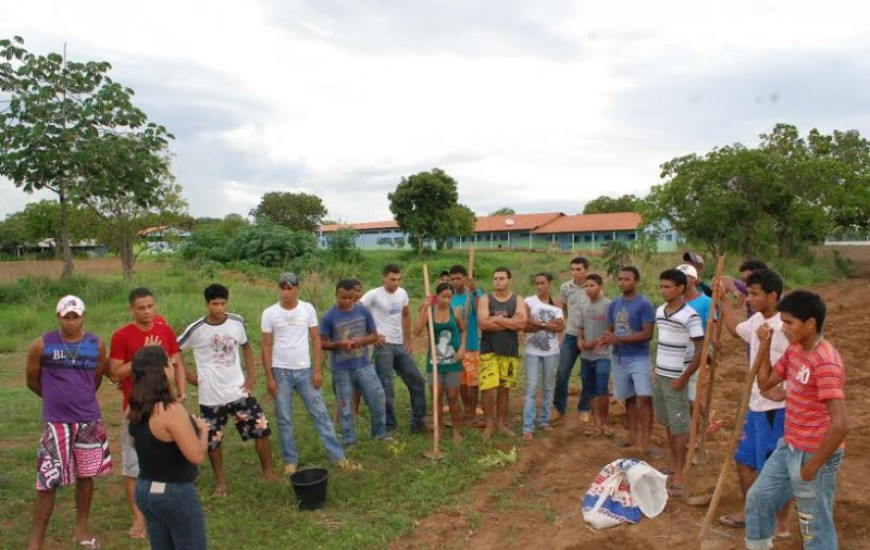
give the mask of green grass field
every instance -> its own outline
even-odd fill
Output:
[[[444,444],[445,461],[433,462],[420,454],[431,446],[431,437],[408,435],[408,394],[397,380],[398,443],[392,446],[368,440],[368,414],[364,405],[357,426],[361,441],[348,457],[363,464],[363,473],[331,472],[328,503],[324,510],[312,512],[297,511],[289,484],[267,484],[259,478],[259,468],[253,448],[229,434],[223,446],[230,494],[223,498],[211,498],[213,479],[209,465],[203,465],[198,483],[206,514],[210,546],[217,549],[296,547],[341,548],[380,548],[414,529],[415,522],[434,509],[463,503],[465,491],[492,468],[477,461],[495,448],[507,450],[520,442],[499,437],[485,444],[477,432],[467,431],[463,445]],[[86,328],[109,340],[113,331],[129,321],[125,295],[135,286],[149,286],[157,295],[159,312],[179,331],[204,313],[201,289],[211,282],[222,282],[231,288],[231,309],[245,317],[255,354],[259,354],[259,317],[262,309],[278,299],[273,281],[279,270],[247,270],[243,273],[220,270],[216,265],[198,266],[174,263],[161,270],[149,270],[129,284],[121,281],[119,273],[62,282],[43,278],[25,278],[0,287],[0,437],[0,516],[3,520],[0,548],[26,547],[30,528],[36,446],[41,428],[41,401],[25,387],[24,358],[28,343],[38,335],[55,327],[54,306],[59,297],[70,292],[84,298],[88,308]],[[380,265],[393,260],[403,266],[405,281],[414,305],[422,296],[422,263],[427,262],[433,279],[442,269],[467,260],[465,253],[444,252],[421,256],[380,253],[365,254],[360,264],[336,266],[324,272],[303,274],[302,299],[313,302],[321,314],[332,305],[333,286],[338,276],[359,275],[367,289],[380,284]],[[116,473],[97,481],[90,527],[106,548],[146,548],[148,543],[126,539],[129,516],[120,486],[120,456],[115,455]],[[556,277],[554,292],[558,292],[558,282],[567,279],[570,256],[507,252],[478,253],[474,269],[484,289],[495,266],[508,265],[514,272],[514,289],[524,296],[532,293],[531,276],[538,271],[552,271]],[[67,548],[74,525],[73,490],[61,490],[48,533],[46,548]],[[294,404],[296,436],[303,466],[327,464],[326,455],[299,400]],[[785,266],[786,281],[795,286],[833,277],[833,263],[818,263],[808,266]],[[119,437],[120,394],[108,381],[98,390],[111,439]],[[656,301],[656,273],[679,262],[677,255],[657,255],[648,263],[641,263],[644,292]],[[260,374],[255,395],[261,400],[271,420],[275,417]],[[334,401],[327,368],[323,394],[331,407]],[[277,436],[273,434],[273,463],[280,470]],[[521,409],[521,390],[516,391],[512,400],[514,414]],[[593,259],[593,271],[603,272],[601,259]],[[607,283],[608,296],[617,294],[615,283]]]

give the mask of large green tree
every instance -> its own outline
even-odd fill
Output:
[[[745,255],[777,253],[783,255],[805,251],[808,245],[821,242],[833,231],[870,228],[870,146],[856,131],[836,132],[827,136],[813,129],[804,139],[794,126],[779,124],[768,134],[762,134],[760,146],[748,148],[740,144],[716,148],[702,156],[694,154],[676,158],[662,165],[663,183],[654,187],[644,204],[644,220],[651,225],[664,225],[674,228],[687,240],[704,243],[714,256],[730,250]]]
[[[145,248],[137,250],[135,246],[140,237],[140,232],[146,228],[181,225],[187,219],[186,212],[187,204],[181,195],[181,186],[170,180],[161,183],[156,190],[158,200],[148,205],[140,204],[133,193],[117,194],[108,199],[95,196],[85,200],[100,221],[100,238],[111,249],[117,252],[121,260],[123,277],[127,281],[132,280],[133,269],[138,256]]]
[[[153,178],[134,177],[150,171],[153,166],[143,168],[139,163],[150,165],[161,163],[171,136],[164,127],[149,122],[145,113],[132,104],[133,91],[112,80],[108,75],[112,65],[106,62],[68,62],[62,54],[37,55],[26,50],[22,38],[0,40],[0,150],[0,173],[26,192],[47,189],[57,194],[60,206],[60,238],[64,263],[62,277],[69,277],[73,270],[69,231],[69,203],[80,203],[83,199],[110,200],[117,197],[129,199],[138,206],[148,208],[162,195]],[[119,158],[134,164],[118,165]],[[116,141],[130,142],[121,147]]]
[[[60,242],[60,205],[57,201],[45,199],[40,201],[27,204],[23,210],[9,215],[4,222],[8,228],[18,228],[17,235],[19,242],[8,244],[33,246],[41,242],[48,242],[52,248],[56,248]],[[83,207],[71,207],[68,213],[68,228],[70,239],[75,242],[98,237],[99,230],[96,226],[94,217],[90,211]]]
[[[321,225],[323,217],[328,213],[319,196],[302,192],[269,192],[263,196],[258,206],[250,211],[250,215],[256,219],[267,219],[276,225],[280,225],[295,231],[314,231]]]
[[[490,213],[490,216],[513,215],[517,214],[512,207],[504,206]]]
[[[418,251],[422,250],[424,239],[432,239],[438,249],[442,248],[449,237],[471,234],[476,218],[471,210],[458,203],[458,187],[456,181],[439,168],[430,170],[402,178],[395,191],[388,194],[390,209],[399,227],[417,245]]]
[[[642,200],[638,197],[632,194],[625,194],[616,198],[604,195],[598,197],[586,203],[582,214],[616,213],[614,212],[638,212],[642,205]]]

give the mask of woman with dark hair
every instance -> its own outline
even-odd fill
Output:
[[[540,272],[533,277],[536,294],[524,299],[530,314],[524,331],[526,335],[525,345],[525,366],[526,380],[523,411],[523,440],[533,440],[537,417],[537,426],[544,432],[552,431],[550,424],[550,412],[553,399],[555,380],[560,350],[559,335],[565,329],[564,316],[561,301],[551,297],[551,285],[553,277],[550,273]],[[541,379],[542,406],[538,414],[536,400],[539,378]]]
[[[135,490],[135,502],[146,518],[147,527],[152,550],[201,550],[207,548],[204,515],[194,484],[198,471],[197,465],[207,456],[208,426],[202,419],[193,417],[172,395],[169,381],[172,368],[165,351],[160,346],[146,346],[137,352],[132,360],[133,384],[130,400],[129,428],[139,460],[140,471]]]
[[[452,307],[453,289],[449,283],[440,283],[436,288],[435,294],[422,302],[414,329],[414,334],[420,336],[428,324],[427,307],[431,307],[435,345],[435,350],[430,349],[427,361],[427,371],[430,383],[433,387],[433,397],[436,403],[443,403],[443,394],[446,394],[452,424],[453,440],[456,444],[462,441],[460,430],[461,414],[459,398],[460,374],[462,370],[462,360],[464,356],[467,336],[465,321],[459,309]],[[436,359],[439,379],[437,387],[433,385],[434,377],[432,373],[432,353]],[[443,414],[438,416],[443,429],[444,421]]]

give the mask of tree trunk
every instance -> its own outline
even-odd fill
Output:
[[[122,231],[120,251],[122,266],[123,278],[125,282],[129,282],[132,280],[133,268],[135,260],[133,252],[133,244],[134,240],[130,234],[129,229],[125,227]]]
[[[60,237],[63,261],[63,268],[61,277],[62,281],[71,278],[74,268],[72,256],[71,245],[69,239],[69,230],[68,226],[69,222],[67,194],[67,183],[62,181],[59,186],[60,220]]]

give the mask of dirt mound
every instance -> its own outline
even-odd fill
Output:
[[[639,524],[596,533],[585,526],[581,512],[582,497],[600,467],[624,455],[608,440],[585,437],[575,412],[548,437],[539,438],[520,449],[518,463],[487,476],[464,496],[457,495],[457,504],[443,509],[423,520],[413,534],[393,544],[393,549],[448,548],[541,548],[589,550],[670,550],[674,548],[698,548],[697,534],[707,507],[692,507],[672,498],[663,514],[653,520],[643,519]],[[863,353],[870,330],[870,281],[856,278],[818,289],[829,305],[826,335],[840,349],[846,365],[848,405],[852,428],[838,485],[835,520],[843,549],[870,549],[870,497],[863,481],[870,468],[870,368]],[[711,494],[733,430],[736,404],[747,366],[744,347],[728,337],[714,393],[714,407],[723,426],[710,440],[707,464],[696,468],[696,487]],[[738,510],[741,500],[735,473],[731,476],[718,509],[725,513]],[[743,531],[734,529],[731,542],[723,539],[720,548],[742,548]],[[612,409],[612,419],[620,432],[624,432],[624,410],[618,405]],[[802,545],[796,536],[775,544],[778,549],[799,549]],[[664,430],[656,425],[653,443],[664,448]],[[793,533],[797,533],[796,513],[792,511]],[[666,463],[654,460],[653,465],[660,468]],[[569,406],[577,406],[574,396]]]

